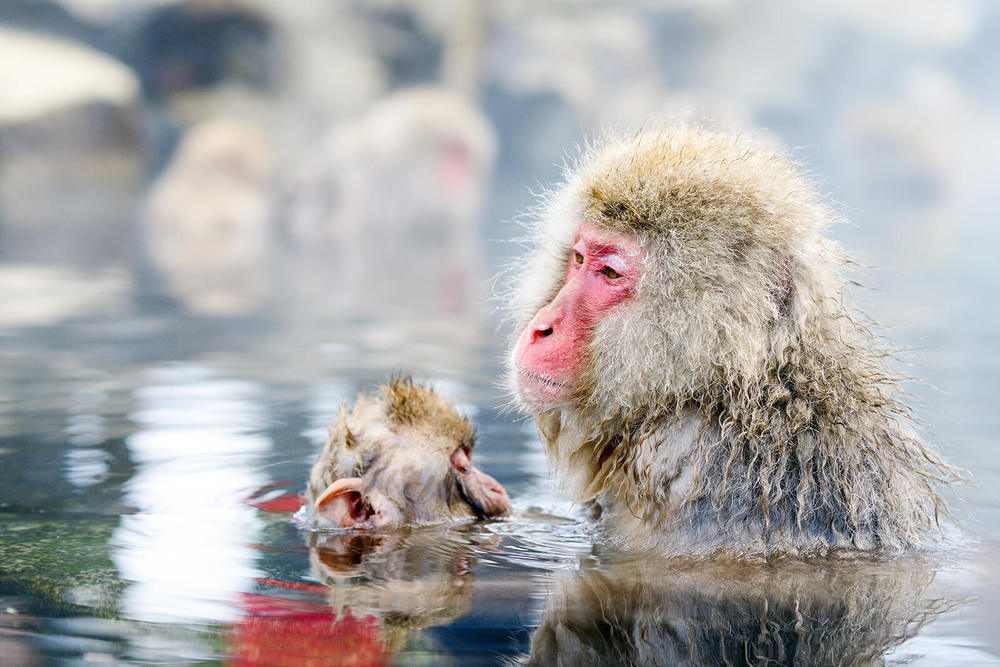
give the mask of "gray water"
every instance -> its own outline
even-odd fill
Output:
[[[0,662],[13,664],[101,662],[295,664],[493,664],[530,660],[543,664],[748,664],[1000,664],[1000,459],[997,455],[1000,321],[997,208],[1000,12],[983,2],[912,3],[895,18],[843,2],[809,10],[792,3],[750,3],[710,9],[589,6],[578,14],[524,8],[491,14],[479,62],[478,101],[497,135],[499,152],[470,241],[407,232],[334,255],[278,249],[264,263],[274,293],[239,313],[198,313],[151,264],[141,208],[191,108],[148,95],[141,107],[145,161],[135,170],[96,169],[109,153],[57,143],[45,153],[52,175],[8,145],[0,151]],[[532,421],[509,407],[501,369],[508,335],[494,277],[519,254],[517,217],[536,201],[529,189],[557,180],[563,156],[604,124],[639,125],[650,113],[690,106],[726,123],[759,128],[793,151],[846,222],[830,231],[862,263],[851,298],[900,350],[898,364],[930,441],[971,477],[950,499],[954,515],[943,551],[886,561],[732,563],[637,560],[598,540],[551,476]],[[294,515],[310,467],[338,407],[399,372],[433,385],[473,420],[478,430],[477,463],[506,487],[515,509],[510,518],[360,536],[316,533]],[[369,45],[387,71],[383,92],[437,76],[436,62],[418,59],[446,48],[403,20],[391,23],[410,47]],[[134,64],[116,32],[31,13],[22,2],[0,2],[0,21],[74,36]],[[273,101],[298,109],[304,101],[273,94]],[[407,183],[385,182],[386,201]],[[347,2],[345,14],[366,14]]]
[[[985,454],[965,444],[948,448],[952,459],[972,469],[978,486],[962,490],[957,512],[963,529],[947,552],[883,563],[788,563],[636,562],[598,542],[550,478],[532,424],[502,409],[504,393],[497,387],[499,346],[491,334],[469,335],[466,321],[381,317],[312,322],[313,338],[286,335],[290,325],[272,321],[223,321],[126,313],[9,333],[4,340],[3,485],[0,530],[0,643],[15,662],[45,659],[177,663],[238,659],[262,664],[320,656],[334,664],[348,660],[479,664],[529,656],[540,662],[678,662],[754,661],[754,655],[803,664],[924,661],[928,664],[984,664],[1000,657],[996,634],[999,544],[995,537],[995,469]],[[290,514],[336,407],[393,371],[408,371],[456,400],[478,427],[477,461],[509,490],[516,509],[509,519],[359,536],[315,533]],[[942,370],[975,365],[968,354],[929,354]],[[976,407],[950,397],[935,406],[969,416]],[[983,423],[961,426],[989,442]]]

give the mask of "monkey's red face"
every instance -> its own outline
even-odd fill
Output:
[[[556,296],[537,313],[522,333],[515,347],[513,359],[516,371],[517,392],[522,402],[535,409],[551,409],[563,403],[572,395],[594,327],[614,312],[616,307],[632,298],[642,273],[642,250],[634,237],[602,229],[583,221],[568,257],[564,281]]]

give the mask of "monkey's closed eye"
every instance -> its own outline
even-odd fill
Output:
[[[601,271],[608,279],[614,280],[621,277],[619,273],[610,267],[606,267]]]
[[[465,447],[461,446],[451,455],[451,461],[453,468],[462,474],[467,474],[471,467],[471,462],[469,458],[469,451]]]

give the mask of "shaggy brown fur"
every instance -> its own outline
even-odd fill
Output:
[[[534,247],[512,296],[520,330],[557,292],[580,220],[638,237],[647,257],[636,297],[595,327],[571,407],[535,415],[547,449],[581,501],[596,501],[606,526],[627,544],[667,553],[757,556],[774,553],[825,554],[834,551],[896,551],[926,543],[945,507],[935,485],[959,478],[957,472],[921,442],[876,338],[853,318],[842,302],[842,250],[821,234],[834,217],[808,181],[783,156],[749,140],[692,127],[671,127],[608,140],[587,150],[562,187],[550,195],[535,229]]]
[[[391,425],[398,427],[408,427],[428,430],[471,448],[474,440],[474,428],[467,418],[456,411],[453,405],[427,387],[413,383],[409,378],[390,382],[384,389],[387,417]]]

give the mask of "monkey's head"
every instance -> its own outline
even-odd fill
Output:
[[[588,150],[548,200],[535,230],[534,251],[519,267],[514,301],[519,330],[511,361],[516,393],[523,405],[536,412],[584,406],[615,413],[676,401],[697,400],[720,390],[748,384],[779,364],[793,342],[836,329],[839,303],[835,274],[841,260],[838,248],[820,235],[830,216],[808,181],[779,154],[747,139],[689,127],[673,127],[608,140]]]
[[[341,528],[366,529],[432,523],[461,518],[486,518],[502,516],[509,511],[510,503],[505,491],[497,481],[474,466],[471,461],[474,433],[471,423],[432,390],[406,379],[388,383],[377,396],[360,395],[352,411],[343,408],[331,429],[330,436],[311,473],[309,491],[318,518]]]

